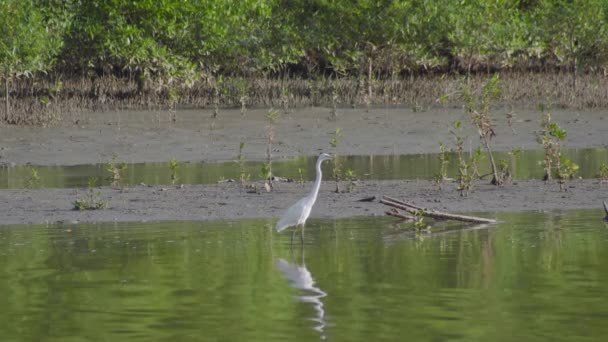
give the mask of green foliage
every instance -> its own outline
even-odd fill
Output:
[[[35,73],[47,71],[53,63],[55,55],[62,46],[60,22],[45,17],[45,13],[33,0],[1,0],[0,5],[0,79],[4,80],[5,113],[2,119],[6,122],[13,123],[17,121],[11,116],[9,102],[10,90],[10,81],[16,77],[32,77]]]
[[[606,60],[608,46],[607,7],[604,0],[573,1],[563,0],[531,1],[522,2],[509,0],[452,1],[446,0],[390,1],[361,0],[349,1],[317,1],[229,0],[184,2],[179,0],[139,1],[118,0],[108,1],[60,1],[4,0],[0,17],[2,21],[0,36],[40,53],[27,53],[43,59],[56,58],[63,67],[117,69],[124,70],[143,80],[155,80],[162,87],[177,80],[191,80],[197,69],[208,74],[224,73],[228,75],[275,72],[283,75],[288,66],[298,64],[308,72],[326,72],[319,67],[326,66],[337,75],[367,75],[369,84],[377,74],[391,74],[401,71],[440,68],[459,68],[466,71],[499,65],[509,68],[517,65],[526,66],[539,59],[561,66],[601,66]]]
[[[81,198],[77,198],[73,203],[75,210],[94,210],[103,209],[107,207],[107,202],[101,200],[101,193],[98,191],[93,190],[96,186],[97,180],[96,176],[88,179],[88,188],[87,195]]]

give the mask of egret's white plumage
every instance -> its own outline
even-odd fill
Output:
[[[304,225],[316,200],[320,186],[322,177],[321,165],[323,161],[331,159],[330,155],[326,153],[321,153],[318,158],[316,164],[316,179],[310,193],[306,196],[287,209],[276,225],[276,230],[280,232],[291,226]]]

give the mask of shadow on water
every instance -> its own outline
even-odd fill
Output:
[[[358,178],[380,180],[405,179],[430,179],[440,171],[441,163],[437,154],[412,154],[414,155],[344,156],[342,160],[344,169],[351,169]],[[98,177],[97,185],[110,185],[110,174],[102,164],[89,165],[61,166],[34,166],[40,179],[36,187],[61,188],[86,187],[90,177]],[[180,163],[177,172],[177,184],[211,184],[223,179],[239,179],[239,168],[236,162],[224,162],[222,163]],[[141,183],[152,185],[160,185],[172,184],[170,163],[149,163],[147,164],[129,164],[123,175],[122,183],[126,185],[137,185]],[[540,150],[522,151],[517,159],[505,152],[495,152],[495,159],[509,162],[514,179],[541,179],[544,173],[542,167],[538,164],[544,157],[544,152]],[[608,149],[604,148],[567,149],[562,154],[580,166],[578,176],[585,178],[597,177],[601,163],[608,163]],[[314,179],[314,166],[317,157],[296,157],[288,161],[276,161],[273,165],[273,173],[285,178],[309,180]],[[32,173],[30,166],[9,167],[0,167],[0,188],[25,188]],[[260,178],[262,162],[246,162],[245,171],[253,180]],[[456,161],[448,165],[448,176],[455,177],[458,171]],[[480,170],[482,174],[490,171],[486,160],[482,160]],[[330,172],[332,166],[328,164],[323,166],[325,172]],[[452,155],[451,160],[455,161],[456,157]]]

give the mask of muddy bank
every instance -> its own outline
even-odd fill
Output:
[[[78,118],[50,128],[0,126],[0,165],[69,165],[107,162],[116,154],[117,160],[129,163],[178,161],[226,161],[235,159],[240,141],[245,143],[244,156],[246,160],[265,160],[265,109],[249,110],[244,117],[236,110],[221,110],[218,119],[212,119],[212,111],[200,110],[184,110],[176,112],[176,123],[171,122],[172,115],[167,111],[151,111],[133,112],[127,111],[81,114]],[[296,109],[287,114],[282,114],[276,127],[276,142],[272,148],[275,159],[306,155],[317,155],[320,151],[329,149],[330,133],[338,127],[343,129],[338,151],[344,155],[403,154],[439,152],[438,143],[442,141],[451,147],[450,123],[455,120],[466,122],[462,108],[429,108],[415,111],[410,108],[376,108],[370,111],[348,108],[339,109],[336,121],[330,120],[330,108],[313,107]],[[608,115],[605,111],[551,110],[553,121],[558,123],[569,133],[565,148],[601,147],[608,146]],[[540,113],[532,110],[503,108],[494,112],[496,136],[493,141],[497,150],[509,150],[514,148],[537,149],[534,133],[539,127]],[[470,144],[474,148],[479,144],[475,133],[466,123]],[[508,126],[506,113],[514,114],[513,124]]]
[[[306,194],[311,184],[281,183],[273,193],[248,194],[233,182],[219,185],[174,187],[158,187],[140,186],[119,190],[105,187],[100,189],[101,199],[108,202],[108,209],[91,211],[72,211],[74,199],[85,196],[84,190],[66,189],[19,190],[0,190],[0,215],[2,224],[47,223],[178,220],[203,220],[253,218],[268,218],[271,224],[290,205]],[[568,192],[560,192],[557,184],[538,181],[523,181],[504,187],[478,184],[474,192],[467,197],[460,197],[455,189],[455,184],[445,184],[443,190],[439,190],[429,181],[365,181],[356,186],[351,193],[335,194],[333,182],[324,182],[316,205],[311,213],[312,218],[336,218],[363,215],[383,215],[386,207],[376,202],[358,202],[363,197],[385,195],[412,200],[423,206],[454,212],[487,212],[485,216],[492,217],[494,212],[513,211],[600,208],[608,192],[608,184],[603,184],[595,180],[576,180],[569,183]]]

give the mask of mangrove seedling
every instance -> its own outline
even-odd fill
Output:
[[[439,172],[438,172],[433,175],[432,180],[433,184],[438,188],[436,189],[440,191],[442,190],[442,186],[444,179],[443,175]]]
[[[424,211],[422,210],[418,210],[413,213],[414,219],[414,228],[418,231],[428,229],[430,229],[430,226],[427,226],[425,221],[424,220]]]
[[[331,100],[332,98],[332,104],[330,120],[332,121],[336,121],[337,119],[337,107],[339,102],[339,98],[335,90],[332,93]]]
[[[87,195],[84,197],[76,199],[73,203],[74,207],[74,210],[94,210],[103,209],[107,207],[107,202],[101,200],[101,194],[99,191],[95,191],[97,181],[97,177],[92,177],[88,179],[88,186]]]
[[[289,91],[287,87],[282,87],[281,90],[280,103],[283,110],[284,114],[289,114]]]
[[[501,185],[502,181],[499,176],[498,170],[492,152],[492,138],[496,135],[493,128],[491,110],[495,102],[499,99],[501,92],[498,75],[497,73],[482,86],[480,90],[474,90],[467,83],[462,89],[462,95],[465,105],[465,109],[469,116],[470,120],[477,129],[482,145],[485,149],[489,157],[492,169],[493,177],[491,184],[496,185]]]
[[[452,124],[452,128],[450,131],[454,137],[454,151],[458,159],[458,190],[461,196],[468,196],[469,191],[472,189],[473,181],[471,166],[466,160],[464,156],[464,144],[465,138],[462,134],[461,121],[454,121]],[[446,148],[441,144],[442,152]],[[445,152],[441,153],[445,155]]]
[[[344,171],[343,176],[344,180],[348,182],[346,186],[346,192],[349,193],[353,190],[356,184],[357,178],[355,172],[350,168],[348,168]]]
[[[173,124],[177,121],[177,104],[179,101],[180,96],[179,94],[179,90],[175,87],[171,87],[168,92],[169,110],[170,116],[170,120]]]
[[[115,154],[110,161],[106,163],[106,170],[111,174],[107,179],[111,182],[111,186],[116,187],[120,186],[123,177],[122,173],[127,167],[127,163],[123,162],[119,164],[116,160],[117,158]]]
[[[26,182],[26,187],[30,189],[37,188],[40,186],[41,180],[37,169],[32,167],[31,169],[30,167],[30,174]]]
[[[557,123],[551,122],[551,115],[548,113],[544,113],[541,122],[541,130],[536,132],[537,142],[542,145],[545,153],[544,160],[540,163],[543,165],[545,173],[544,174],[543,180],[547,181],[552,179],[554,173],[558,173],[561,154],[561,143],[566,139],[567,135],[566,131],[560,127]]]
[[[178,179],[177,174],[177,170],[178,170],[180,165],[178,161],[174,159],[171,159],[169,162],[170,176],[171,182],[174,186]]]
[[[299,177],[299,181],[298,181],[302,188],[303,186],[304,188],[304,181],[303,172],[303,168],[298,167],[300,168],[297,169]]]
[[[272,146],[275,140],[275,126],[277,121],[279,117],[279,113],[275,110],[271,108],[265,115],[267,123],[266,128],[266,140],[267,144],[266,149],[266,162],[262,168],[262,177],[264,177],[265,183],[266,190],[270,192],[273,188],[272,179],[273,175],[272,170]]]
[[[341,166],[338,152],[338,148],[341,135],[341,128],[336,128],[335,131],[331,132],[330,135],[331,136],[330,145],[332,149],[332,163],[333,167],[332,172],[332,176],[335,180],[336,186],[335,192],[340,193],[341,168]]]
[[[557,166],[557,178],[559,186],[561,191],[566,191],[565,184],[568,180],[573,179],[575,174],[580,170],[578,165],[562,155],[559,160],[559,164]]]
[[[608,163],[602,163],[599,168],[598,178],[599,177],[601,181],[602,182],[608,182]]]
[[[245,187],[246,183],[250,178],[250,174],[246,174],[245,164],[245,160],[243,154],[243,150],[245,146],[245,142],[241,142],[239,145],[239,149],[238,153],[237,160],[239,171],[239,181],[242,187]]]
[[[476,180],[477,179],[481,178],[481,175],[479,171],[479,165],[480,161],[484,159],[483,151],[482,151],[481,147],[477,147],[476,149],[471,152],[470,161],[470,163],[472,171],[472,178],[473,176]]]
[[[440,169],[439,173],[434,176],[434,181],[440,190],[442,185],[443,181],[447,179],[447,171],[451,158],[450,154],[450,149],[445,146],[443,142],[439,142],[440,152],[438,156],[440,163]]]
[[[240,112],[243,117],[246,113],[247,109],[246,107],[248,99],[249,101],[248,90],[248,86],[246,81],[245,80],[241,80],[238,84],[238,90],[240,95],[239,100],[239,102],[241,106]]]

